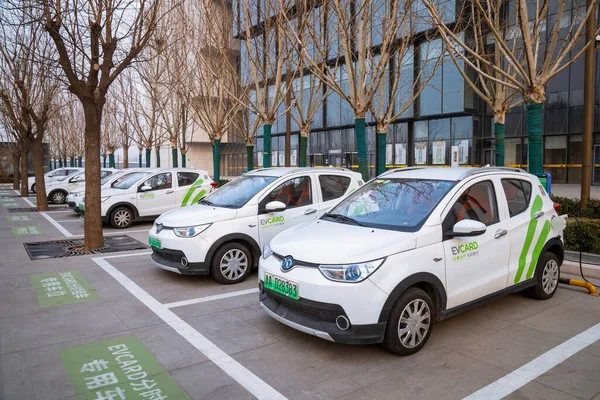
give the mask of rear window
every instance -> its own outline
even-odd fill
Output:
[[[515,216],[527,210],[531,199],[531,183],[517,179],[501,179],[502,185],[506,198],[509,210],[510,216],[511,217]]]
[[[183,187],[191,185],[197,180],[199,175],[198,173],[184,172],[179,172],[177,173],[178,185],[179,187]]]
[[[323,199],[324,202],[338,198],[345,194],[350,184],[351,180],[350,178],[345,176],[331,175],[319,175],[319,183]]]

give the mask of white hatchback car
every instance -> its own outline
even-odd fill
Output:
[[[335,204],[345,195],[363,184],[360,174],[344,169],[278,168],[254,170],[228,183],[194,206],[169,212],[160,216],[149,233],[149,243],[153,249],[152,259],[155,264],[164,269],[182,274],[212,275],[219,283],[231,284],[240,282],[246,278],[253,267],[258,265],[261,246],[270,241],[277,233],[306,221],[314,221]]]
[[[83,171],[83,168],[69,167],[62,167],[64,168],[59,168],[49,171],[44,174],[44,179],[46,184],[59,180],[63,179],[78,172]],[[28,177],[28,188],[30,191],[35,193],[36,191],[35,177]]]
[[[48,200],[55,204],[60,204],[67,203],[67,197],[72,191],[85,188],[85,171],[80,171],[60,180],[56,180],[48,183],[46,187],[46,191]],[[100,173],[101,179],[111,175],[120,170],[112,168],[101,168]]]
[[[200,199],[214,191],[216,184],[208,175],[207,171],[188,168],[164,168],[156,170],[146,170],[132,173],[111,188],[101,190],[101,213],[103,222],[108,223],[114,228],[121,229],[129,227],[134,221],[151,220],[168,211],[177,208],[197,203]],[[80,207],[83,214],[85,208],[85,196]]]
[[[557,208],[536,177],[520,170],[496,168],[408,168],[384,173],[347,197],[317,221],[297,226],[276,236],[263,252],[259,268],[259,287],[261,306],[271,317],[298,330],[335,342],[358,344],[383,343],[388,350],[400,355],[410,355],[423,347],[431,334],[433,323],[499,296],[525,290],[538,299],[548,299],[555,294],[564,253],[562,233],[567,220],[557,214]]]

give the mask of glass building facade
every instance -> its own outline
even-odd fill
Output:
[[[440,39],[429,40],[419,39],[411,47],[410,56],[401,61],[406,69],[414,71],[413,77],[431,77],[416,100],[390,127],[386,139],[386,164],[388,168],[418,165],[449,166],[451,146],[459,146],[459,164],[466,166],[493,165],[495,158],[493,124],[493,116],[489,109],[465,82],[452,59],[445,53]],[[555,183],[579,183],[581,178],[581,153],[583,118],[583,57],[549,81],[547,88],[547,100],[544,116],[544,169],[551,173]],[[311,126],[307,151],[307,165],[318,167],[345,167],[357,170],[358,165],[354,131],[354,113],[351,106],[336,93],[330,91],[316,114]],[[525,106],[517,106],[506,117],[505,165],[527,168],[528,152]],[[272,167],[285,166],[286,132],[290,141],[290,166],[298,165],[299,130],[293,119],[284,115],[272,125]],[[594,182],[600,185],[600,90],[596,90],[594,134],[595,164]],[[373,116],[367,114],[367,147],[370,176],[375,176],[377,139]],[[239,157],[232,154],[239,147],[231,146],[232,151],[225,150],[222,156],[232,161],[222,162],[223,175],[236,175],[242,172],[242,162],[246,156],[242,146]],[[454,22],[457,7],[456,0],[436,1],[446,23]],[[254,167],[262,167],[264,144],[262,126],[257,133],[255,144]],[[234,24],[234,36],[240,38],[240,17],[244,18],[240,0],[233,0]],[[427,63],[428,57],[436,57],[440,52],[445,54],[441,64],[433,71],[432,63]],[[596,52],[595,88],[600,86],[600,52]],[[240,59],[242,73],[248,62],[242,43]],[[259,24],[260,0],[253,0],[257,11],[251,20]],[[432,30],[432,25],[420,22],[416,29],[421,32]],[[329,54],[334,58],[338,53],[337,42],[333,39]],[[399,104],[410,94],[399,90],[395,102]],[[428,14],[424,7],[415,6],[413,12],[416,16]],[[377,45],[378,25],[374,23],[372,30],[373,45]],[[342,70],[337,74],[341,87],[347,87]],[[323,12],[320,6],[312,10],[316,14]],[[263,41],[259,35],[247,40]],[[282,103],[280,112],[285,112],[286,104]],[[250,113],[250,125],[256,116]]]

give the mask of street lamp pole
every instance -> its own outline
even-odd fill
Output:
[[[586,9],[588,13],[586,24],[585,42],[588,46],[585,52],[584,69],[584,113],[583,136],[582,148],[583,152],[582,159],[581,202],[581,208],[587,208],[590,197],[590,193],[592,180],[592,142],[593,128],[594,106],[594,82],[595,50],[594,35],[596,18],[595,1],[591,0],[586,0]]]

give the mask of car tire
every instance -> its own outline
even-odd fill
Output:
[[[118,229],[125,229],[131,226],[134,220],[134,214],[132,210],[127,207],[122,206],[118,207],[111,212],[109,220],[111,227]]]
[[[58,190],[50,194],[50,199],[53,204],[62,204],[66,203],[67,193],[61,190]]]
[[[387,322],[385,335],[382,345],[389,351],[401,356],[407,356],[416,353],[426,344],[432,331],[434,319],[434,305],[429,295],[424,291],[418,288],[412,287],[402,294],[393,307]]]
[[[536,268],[536,284],[527,290],[526,293],[531,297],[541,300],[546,300],[552,298],[558,287],[558,281],[560,274],[560,263],[557,256],[551,252],[546,252],[538,261]]]
[[[243,244],[236,242],[229,242],[220,247],[215,253],[212,258],[211,265],[211,274],[216,281],[222,284],[235,284],[244,281],[251,272],[253,263],[251,251]]]
[[[32,192],[35,193],[36,193],[36,184],[34,184],[36,183],[32,184],[31,189]]]

